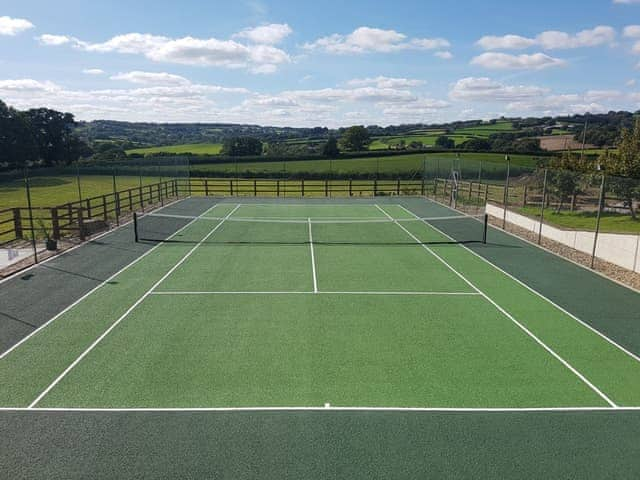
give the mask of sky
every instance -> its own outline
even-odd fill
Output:
[[[395,1],[332,0],[314,1],[275,0],[195,1],[140,0],[97,2],[82,0],[0,0],[0,99],[17,108],[47,107],[71,112],[80,120],[101,119],[160,122],[219,122],[301,127],[445,122],[469,119],[554,115],[640,109],[640,0],[579,0],[523,2],[511,0]]]

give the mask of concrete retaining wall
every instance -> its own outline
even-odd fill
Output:
[[[596,251],[596,257],[630,270],[640,273],[640,235],[601,233],[598,237],[598,243]],[[566,230],[544,224],[542,228],[542,236],[551,240],[561,243],[584,253],[592,254],[595,232]],[[511,223],[537,234],[540,229],[540,222],[526,216],[507,210],[507,222]],[[487,204],[486,210],[489,215],[502,219],[504,214],[503,208],[492,204]]]

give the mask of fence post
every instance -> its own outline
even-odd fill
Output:
[[[80,240],[83,241],[86,239],[85,232],[83,215],[82,208],[78,208],[80,209],[77,209],[78,223],[79,232]],[[106,204],[105,202],[105,206],[106,208]]]
[[[325,197],[327,197],[329,196],[328,187],[328,181],[326,178],[324,183],[325,191]]]
[[[141,208],[144,213],[144,201],[143,190],[141,186],[139,188],[138,186],[139,192],[139,199]]]
[[[107,202],[106,195],[104,195],[102,196],[103,206],[103,218],[105,222],[107,221],[108,217],[107,206]],[[69,206],[70,208],[70,205]]]
[[[119,224],[120,210],[120,192],[116,191],[114,196],[115,198],[115,206],[116,222],[118,226]]]
[[[303,178],[301,181],[301,196],[304,197],[305,195],[305,182]]]
[[[54,207],[55,208],[51,208],[52,231],[52,235],[55,240],[60,239],[60,229],[59,224],[58,209]]]
[[[16,239],[19,239],[23,238],[23,231],[21,211],[20,208],[13,208],[13,212],[14,226]]]
[[[594,269],[595,265],[595,261],[597,250],[597,244],[599,233],[601,220],[601,216],[603,208],[605,192],[605,176],[606,175],[602,174],[602,178],[600,190],[598,210],[597,215],[596,228],[594,236],[594,240],[592,253],[591,264],[591,268]]]
[[[506,221],[508,205],[509,186],[510,172],[510,157],[506,154],[507,168],[507,172],[505,185],[504,189],[503,210],[503,223],[502,225],[503,231],[506,227]]]
[[[374,179],[373,188],[373,195],[374,197],[377,196],[377,179]]]
[[[129,209],[130,212],[134,210],[133,206],[132,191],[130,188],[128,191]]]
[[[208,179],[209,178],[205,178],[205,196],[207,196],[208,198],[209,194]]]
[[[399,178],[398,178],[397,182],[396,195],[399,196],[400,194],[401,182]]]
[[[545,201],[547,185],[547,179],[548,171],[546,168],[544,171],[543,189],[541,205],[540,222],[538,237],[538,244],[541,245],[542,236],[542,232],[544,219]]]
[[[421,196],[425,196],[425,179],[423,174],[421,181]]]
[[[488,203],[489,193],[489,183],[485,184],[484,199],[485,206]]]
[[[523,199],[523,204],[522,202],[523,207],[526,207],[527,205],[528,187],[527,185],[524,186]]]
[[[438,183],[438,179],[436,176],[434,179],[434,187],[433,194],[436,199],[437,197],[437,191]]]
[[[230,180],[229,181],[229,186],[230,196],[234,197],[234,192],[233,179],[232,179]]]
[[[352,197],[353,195],[352,183],[352,179],[349,179],[349,196]]]
[[[276,180],[276,189],[277,197],[281,196],[280,195],[280,180]]]
[[[253,183],[254,191],[254,197],[257,197],[257,180],[254,179]]]

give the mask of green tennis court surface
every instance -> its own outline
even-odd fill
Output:
[[[640,406],[640,362],[638,358],[467,249],[461,241],[481,242],[483,224],[473,217],[419,219],[399,204],[245,204],[231,203],[216,203],[199,217],[159,215],[140,218],[141,242],[152,242],[155,247],[0,358],[0,407],[15,409],[212,409],[324,408],[371,409],[631,409]],[[453,221],[466,236],[455,241],[440,230]]]

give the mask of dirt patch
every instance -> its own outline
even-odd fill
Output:
[[[552,151],[561,151],[567,149],[578,150],[582,148],[582,144],[574,139],[574,135],[555,135],[551,136],[536,137],[540,140],[540,146],[543,150]],[[589,149],[599,148],[587,143],[584,148]]]

